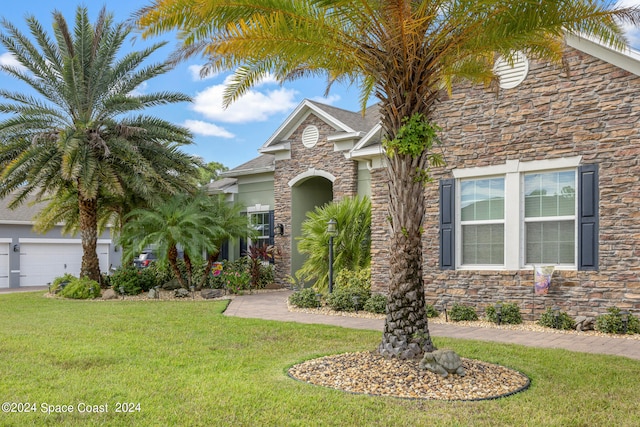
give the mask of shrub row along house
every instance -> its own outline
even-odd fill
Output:
[[[640,311],[640,52],[618,52],[586,38],[566,38],[566,68],[530,60],[520,53],[514,63],[501,62],[499,90],[468,85],[456,86],[450,94],[442,93],[435,120],[442,129],[440,147],[447,166],[430,170],[433,181],[425,186],[427,204],[424,228],[424,271],[427,302],[443,308],[455,302],[483,307],[501,300],[519,303],[524,315],[540,313],[545,307],[557,305],[571,314],[595,315],[612,306]],[[364,114],[304,100],[261,147],[260,156],[224,174],[225,178],[210,185],[210,191],[226,193],[231,201],[242,204],[262,233],[260,241],[278,246],[281,256],[276,263],[276,277],[280,282],[300,268],[304,261],[295,246],[306,212],[331,201],[354,195],[368,195],[372,202],[372,291],[385,292],[388,281],[389,236],[387,222],[387,181],[377,106],[370,106]],[[537,264],[556,267],[548,295],[534,295],[534,268]],[[238,257],[247,242],[228,246],[228,257]]]

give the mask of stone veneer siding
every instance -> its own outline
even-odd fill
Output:
[[[287,228],[284,236],[275,236],[275,243],[281,252],[280,260],[276,264],[275,280],[279,283],[286,283],[287,276],[292,274],[291,269],[291,261],[292,244],[296,243],[291,235],[289,225],[291,224],[292,210],[292,193],[288,183],[297,176],[311,169],[320,170],[331,174],[337,178],[333,183],[333,200],[338,201],[344,197],[357,195],[357,162],[345,159],[343,152],[335,152],[333,142],[327,141],[327,137],[336,133],[335,129],[314,115],[309,115],[292,134],[289,140],[291,147],[291,158],[286,160],[276,160],[274,179],[275,206],[274,219],[275,223],[284,223]],[[320,136],[317,144],[311,148],[305,147],[302,143],[301,134],[308,125],[314,125],[318,128]]]
[[[528,77],[519,87],[498,93],[479,87],[457,87],[450,98],[444,96],[438,106],[435,122],[442,127],[443,152],[448,167],[434,170],[432,176],[437,180],[426,188],[427,205],[423,244],[426,301],[439,307],[456,302],[474,306],[481,315],[486,306],[499,300],[518,303],[525,318],[538,318],[545,308],[556,305],[573,315],[598,315],[613,306],[640,311],[640,77],[576,50],[568,49],[566,59],[570,69],[569,77],[559,66],[531,62]],[[581,155],[583,164],[597,163],[599,167],[599,271],[555,271],[548,296],[533,296],[533,269],[510,271],[448,271],[439,269],[439,212],[437,179],[452,178],[451,169],[504,164],[506,160],[532,161]],[[374,236],[373,289],[379,291],[386,289],[388,280],[384,274],[385,239],[384,232],[375,232]],[[384,174],[375,172],[372,176],[374,207],[384,205],[378,192],[383,186]],[[373,227],[380,227],[382,221],[379,213],[374,213]]]

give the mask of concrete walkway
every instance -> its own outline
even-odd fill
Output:
[[[546,332],[517,331],[505,329],[459,326],[452,323],[442,324],[430,323],[429,329],[432,336],[468,339],[515,344],[545,348],[560,348],[580,352],[623,356],[640,360],[640,340],[614,337],[607,337]],[[366,329],[382,331],[384,324],[383,320],[301,313],[288,311],[287,306],[288,291],[276,291],[263,293],[239,296],[234,297],[224,315],[246,318],[254,318],[312,324],[325,324],[356,329]]]

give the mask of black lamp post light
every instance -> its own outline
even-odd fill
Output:
[[[333,289],[333,239],[337,232],[337,221],[333,218],[328,221],[327,226],[327,233],[329,236],[329,268],[328,279],[329,293],[332,293]]]
[[[501,325],[502,315],[502,305],[501,303],[497,303],[496,302],[495,307],[497,318],[497,324],[500,325]]]
[[[630,312],[627,310],[623,310],[625,311],[621,311],[620,314],[622,319],[623,329],[623,334],[627,334],[628,332],[628,324]]]
[[[556,306],[555,305],[552,309],[553,315],[553,321],[554,327],[555,329],[559,329],[560,325],[559,326],[560,307]]]
[[[355,311],[357,314],[358,310],[360,301],[360,296],[356,295],[355,294],[352,298],[353,305],[354,305]]]

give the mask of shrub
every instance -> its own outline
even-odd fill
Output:
[[[382,294],[373,294],[366,302],[363,309],[368,312],[382,314],[386,312],[387,299],[386,295]]]
[[[129,265],[120,267],[111,275],[110,281],[112,288],[116,293],[128,295],[137,295],[150,289],[158,284],[154,270],[147,268],[141,270]]]
[[[363,295],[369,296],[371,291],[371,268],[364,268],[357,271],[347,269],[343,269],[338,273],[336,277],[334,290],[340,289]]]
[[[596,317],[596,323],[595,327],[599,332],[622,334],[624,333],[624,326],[623,317],[619,308],[615,307],[610,307],[607,313]],[[628,316],[627,325],[627,334],[633,334],[640,333],[640,322],[637,317],[630,313]]]
[[[220,275],[223,286],[227,291],[234,294],[238,294],[242,293],[242,291],[250,289],[250,277],[248,271],[225,271],[224,269]]]
[[[462,305],[455,302],[448,312],[448,317],[453,321],[473,321],[479,319],[473,307]]]
[[[315,292],[312,288],[305,288],[295,292],[289,297],[289,303],[295,307],[304,308],[318,308],[318,299]]]
[[[550,306],[541,316],[537,323],[542,326],[556,329],[565,330],[569,330],[574,328],[575,320],[569,315],[566,312],[558,311],[557,320],[553,310]]]
[[[426,304],[425,309],[426,314],[427,318],[433,318],[438,317],[440,313],[436,310],[434,306],[430,304]]]
[[[61,290],[60,288],[63,283],[65,283],[63,287],[67,285],[72,281],[78,278],[68,273],[66,273],[62,276],[56,277],[53,281],[50,288],[50,292],[54,294],[58,294]]]
[[[362,309],[364,305],[369,298],[369,294],[363,293],[362,291],[341,289],[336,289],[326,297],[327,305],[332,309],[338,311],[356,311],[356,305],[354,301],[355,296],[358,300],[358,305],[357,309]]]
[[[518,305],[514,303],[505,303],[499,302],[502,304],[501,313],[501,323],[508,324],[522,324],[522,317]],[[495,305],[488,305],[485,310],[486,316],[489,321],[494,323],[498,323],[498,317]]]
[[[58,293],[65,298],[79,299],[98,298],[101,294],[100,283],[89,279],[85,277],[86,278],[74,278]]]

